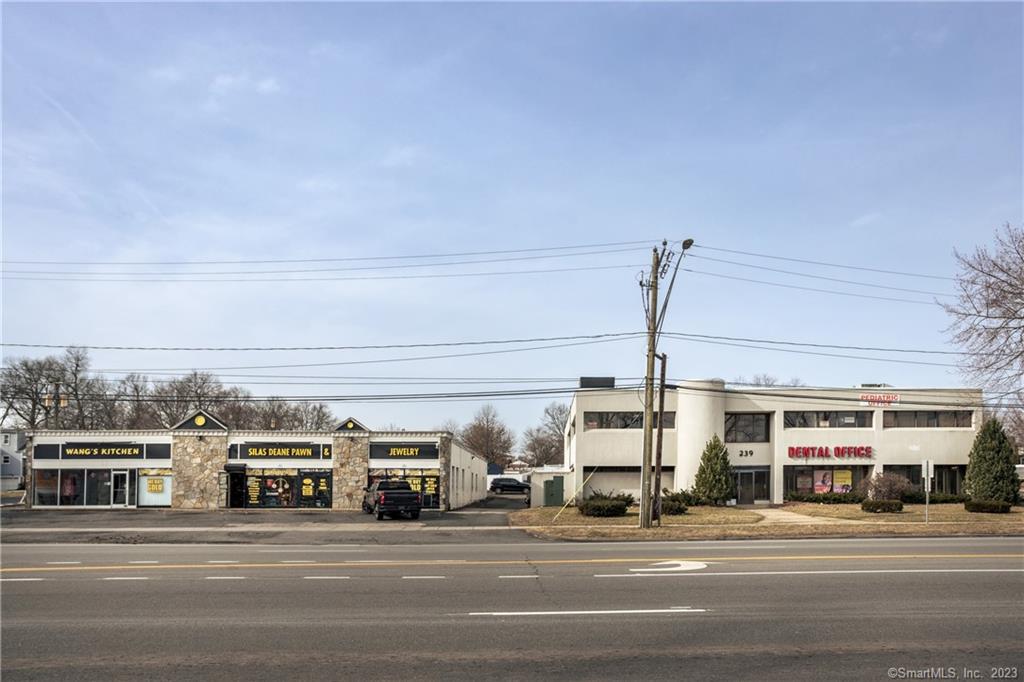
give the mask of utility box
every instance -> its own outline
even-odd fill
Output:
[[[564,504],[564,484],[562,476],[555,476],[543,482],[544,487],[543,506],[560,506]]]

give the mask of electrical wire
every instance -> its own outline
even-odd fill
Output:
[[[686,268],[680,268],[684,271],[702,275],[745,282],[785,288],[859,298],[933,306],[934,302],[923,301],[910,299],[880,296],[850,292],[799,286],[723,274],[690,269]]]
[[[547,259],[596,255],[619,254],[628,251],[646,250],[643,246],[616,249],[535,255],[501,258],[423,263],[412,263],[332,268],[295,268],[283,270],[235,270],[231,271],[169,272],[132,271],[113,272],[42,270],[16,270],[4,269],[7,274],[55,275],[65,276],[71,275],[100,276],[132,277],[136,276],[155,277],[161,276],[192,277],[197,275],[212,276],[312,273],[319,273],[420,268],[529,261]],[[130,278],[124,281],[135,281]]]
[[[747,263],[692,254],[693,258],[751,268],[778,273],[853,285],[901,292],[922,294],[941,297],[956,297],[953,294],[906,288],[857,281],[799,272]]]
[[[874,268],[870,267],[849,265],[774,255],[711,246],[696,242],[693,246],[713,251],[763,258],[838,268],[902,276],[923,278],[950,281],[956,281],[953,277]]]
[[[481,256],[575,250],[579,249],[648,244],[657,240],[635,240],[627,241],[533,248],[480,251],[374,256],[360,256],[305,259],[254,259],[220,260],[164,261],[70,261],[48,260],[3,260],[2,264],[39,265],[206,265],[300,263],[348,262],[425,259],[438,258]]]

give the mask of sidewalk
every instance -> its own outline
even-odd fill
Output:
[[[856,524],[860,522],[854,520],[826,517],[814,517],[778,508],[764,507],[753,510],[764,518],[759,525],[787,524],[800,525],[831,525]]]

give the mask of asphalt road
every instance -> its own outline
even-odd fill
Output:
[[[374,546],[362,544],[302,546],[232,545],[4,545],[2,559],[2,672],[4,680],[103,679],[523,679],[822,679],[883,680],[931,668],[964,677],[965,668],[988,680],[993,668],[1024,667],[1024,540],[1017,538],[945,538],[661,543],[524,543]]]

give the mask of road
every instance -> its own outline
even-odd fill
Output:
[[[4,680],[175,679],[514,679],[566,677],[576,679],[888,679],[888,668],[979,670],[987,680],[991,667],[1023,666],[1024,539],[1018,538],[946,538],[663,543],[467,543],[435,545],[4,545],[2,559],[2,671]]]

